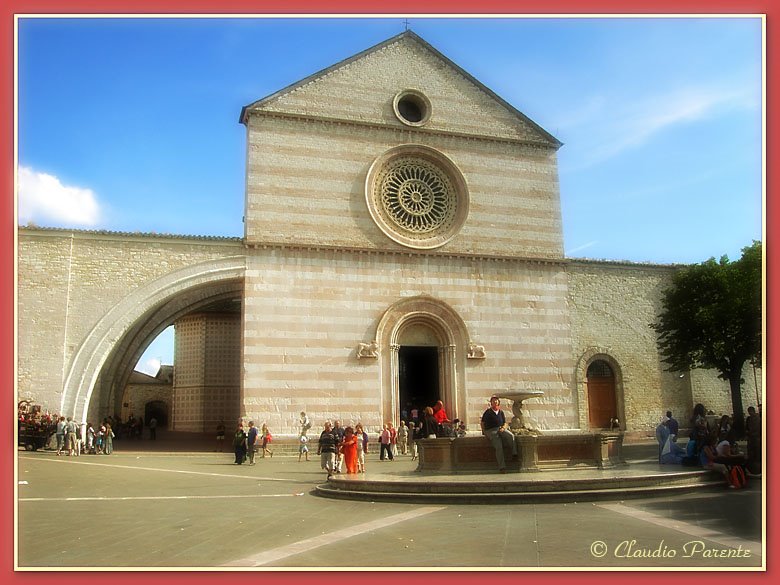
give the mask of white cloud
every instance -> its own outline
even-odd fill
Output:
[[[571,132],[590,137],[584,141],[577,139],[584,151],[579,163],[565,170],[581,170],[605,161],[646,143],[656,134],[676,126],[712,117],[734,109],[753,109],[759,106],[752,91],[747,89],[689,88],[684,88],[640,99],[616,98],[610,101],[602,97],[589,100],[578,114],[571,114]]]
[[[576,247],[570,250],[565,251],[565,255],[568,256],[576,252],[579,252],[586,249],[591,247],[598,243],[598,241],[592,241],[585,244]]]
[[[50,223],[71,226],[95,226],[99,220],[101,213],[100,206],[94,192],[90,189],[65,185],[55,176],[39,172],[25,166],[20,166],[18,170],[18,209],[19,223],[23,225],[31,222],[43,224]]]
[[[157,358],[150,358],[143,362],[144,363],[139,362],[136,366],[135,370],[153,377],[157,375],[160,369],[161,365],[161,360]]]

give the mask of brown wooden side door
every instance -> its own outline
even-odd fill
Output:
[[[589,410],[589,423],[591,428],[609,428],[611,418],[616,416],[616,404],[615,385],[613,377],[589,377],[587,381]]]

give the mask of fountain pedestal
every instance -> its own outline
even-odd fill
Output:
[[[509,425],[510,429],[517,434],[524,430],[531,431],[525,424],[523,419],[522,406],[523,401],[529,398],[537,398],[543,396],[544,392],[540,390],[517,390],[515,391],[508,391],[494,394],[496,397],[512,400],[512,412],[514,416]]]

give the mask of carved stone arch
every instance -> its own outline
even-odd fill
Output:
[[[81,422],[86,422],[90,409],[90,403],[96,390],[102,408],[112,408],[111,402],[122,399],[117,394],[116,381],[101,372],[116,374],[128,363],[125,355],[140,356],[147,339],[158,333],[178,316],[204,303],[212,302],[229,294],[240,294],[246,267],[245,256],[235,256],[194,265],[175,271],[132,291],[101,317],[76,351],[67,369],[61,402],[60,413],[70,413]]]
[[[464,418],[466,413],[465,364],[469,341],[467,327],[458,313],[446,303],[431,296],[422,295],[397,301],[386,310],[377,326],[376,340],[379,346],[380,364],[381,410],[382,420],[397,421],[400,417],[398,368],[400,343],[405,332],[415,326],[423,326],[429,329],[438,341],[440,384],[442,399],[445,403],[450,418]]]
[[[578,360],[575,370],[575,382],[579,407],[578,412],[580,429],[589,430],[589,406],[587,382],[587,374],[589,366],[598,359],[607,363],[612,370],[614,376],[616,408],[620,429],[626,431],[625,398],[622,369],[618,361],[612,354],[610,348],[593,346],[585,350]]]

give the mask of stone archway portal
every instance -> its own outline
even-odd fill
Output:
[[[430,405],[441,399],[445,404],[450,418],[463,416],[466,411],[465,372],[466,349],[469,343],[469,336],[464,322],[450,306],[440,300],[427,296],[419,296],[401,300],[388,308],[377,326],[376,340],[380,348],[381,418],[385,421],[398,421],[407,407],[404,401],[418,399],[422,402],[418,408]],[[402,368],[407,372],[410,367],[419,381],[427,387],[412,391],[406,384],[401,389]]]

